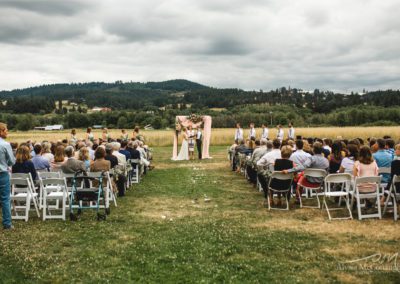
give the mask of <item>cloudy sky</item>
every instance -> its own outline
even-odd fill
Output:
[[[179,78],[184,78],[215,87],[236,87],[245,89],[268,90],[283,86],[289,86],[310,89],[318,88],[346,91],[368,89],[400,88],[400,1],[396,0],[222,0],[65,0],[0,0],[0,91],[49,83],[101,81],[157,81]]]

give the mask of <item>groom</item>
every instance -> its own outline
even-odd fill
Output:
[[[202,140],[203,136],[202,134],[201,127],[200,125],[197,129],[196,140],[196,145],[198,153],[198,157],[201,161],[202,157]]]

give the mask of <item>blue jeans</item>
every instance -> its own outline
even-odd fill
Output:
[[[10,196],[10,180],[9,173],[7,172],[0,172],[0,202],[2,205],[2,219],[3,219],[2,223],[4,228],[8,228],[11,227],[11,217]]]

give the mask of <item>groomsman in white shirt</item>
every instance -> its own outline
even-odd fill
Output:
[[[292,123],[289,123],[289,125],[288,136],[289,140],[295,140],[295,130]]]
[[[243,140],[243,130],[240,126],[240,123],[236,123],[235,141],[238,141]]]
[[[256,132],[255,128],[254,123],[250,123],[249,127],[250,127],[248,139],[254,141],[256,140]]]
[[[267,139],[268,141],[269,130],[267,124],[262,124],[262,132],[261,139]]]
[[[284,136],[284,132],[281,125],[279,124],[277,127],[277,139],[282,143]]]

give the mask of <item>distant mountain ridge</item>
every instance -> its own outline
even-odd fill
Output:
[[[176,92],[206,89],[210,87],[184,79],[173,79],[175,80],[170,80],[158,82],[148,82],[144,83],[138,82],[127,82],[117,81],[113,83],[98,82],[76,83],[67,83],[49,84],[19,89],[15,89],[10,91],[0,91],[0,98],[11,97],[21,95],[44,95],[49,93],[53,94],[64,93],[67,89],[70,91],[87,91],[91,92],[96,91],[105,91],[117,87],[124,87],[121,89],[140,89],[157,90],[178,91]]]

